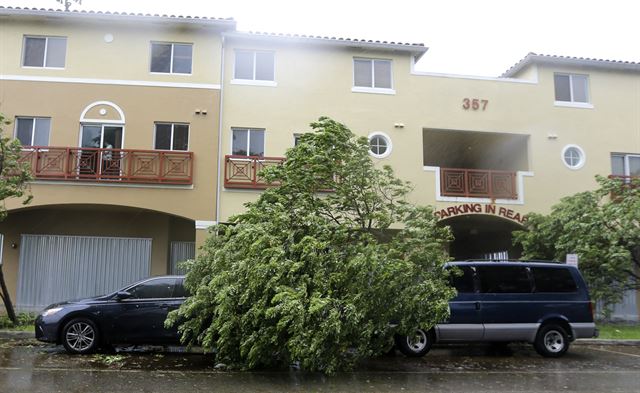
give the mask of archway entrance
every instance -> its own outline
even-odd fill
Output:
[[[70,299],[94,296],[111,292],[139,279],[151,276],[177,272],[178,263],[195,255],[195,222],[185,217],[180,217],[157,211],[125,206],[86,204],[36,206],[12,211],[0,225],[0,233],[4,234],[3,268],[9,289],[18,311],[38,311],[50,304]]]
[[[512,244],[512,231],[523,229],[521,225],[513,221],[490,215],[463,215],[441,220],[441,224],[450,226],[455,239],[451,242],[449,251],[451,256],[457,260],[474,259],[518,259],[521,255],[521,249]]]

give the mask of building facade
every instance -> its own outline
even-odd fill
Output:
[[[530,54],[498,78],[423,73],[414,64],[428,53],[423,45],[318,37],[241,33],[231,20],[14,9],[0,8],[2,55],[0,62],[0,111],[13,121],[14,136],[20,139],[37,178],[32,185],[34,200],[27,208],[9,200],[9,217],[0,226],[4,238],[3,265],[11,288],[21,308],[38,308],[48,295],[36,289],[51,284],[53,277],[72,277],[68,271],[80,268],[85,289],[109,289],[119,282],[173,271],[176,261],[192,256],[212,222],[224,222],[239,212],[266,187],[257,174],[264,166],[277,164],[302,132],[310,132],[309,123],[321,116],[330,116],[370,140],[372,157],[376,163],[392,165],[398,177],[412,182],[411,202],[434,205],[442,222],[452,227],[456,238],[449,251],[456,258],[518,257],[518,250],[511,245],[511,231],[521,228],[529,212],[547,212],[561,197],[596,187],[594,175],[640,176],[640,64]],[[638,298],[630,294],[622,314],[638,315]]]

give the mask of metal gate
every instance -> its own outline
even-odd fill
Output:
[[[187,260],[195,258],[195,242],[176,242],[171,242],[171,274],[184,274],[187,272],[179,266],[179,263]]]
[[[21,239],[16,308],[21,311],[37,311],[54,302],[104,294],[119,289],[127,284],[150,275],[151,249],[151,239],[137,238],[96,237],[45,235],[22,235]]]

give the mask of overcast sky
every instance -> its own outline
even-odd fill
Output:
[[[233,17],[237,22],[237,30],[320,35],[418,43],[423,43],[430,48],[420,64],[420,69],[435,72],[475,75],[497,76],[530,52],[632,61],[640,62],[640,0],[535,0],[531,1],[505,0],[386,0],[324,0],[316,1],[294,0],[211,0],[207,1],[187,0],[168,1],[158,0],[82,0],[82,5],[72,5],[73,9],[135,12],[218,17]],[[0,5],[7,6],[61,8],[57,0],[0,0]]]

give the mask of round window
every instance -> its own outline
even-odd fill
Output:
[[[585,154],[583,150],[579,146],[575,145],[568,145],[563,148],[562,154],[562,159],[564,163],[568,168],[573,169],[580,169],[585,163]]]
[[[369,140],[370,154],[377,158],[383,158],[388,156],[391,152],[392,147],[390,138],[386,135],[382,133],[374,133],[369,136]]]

